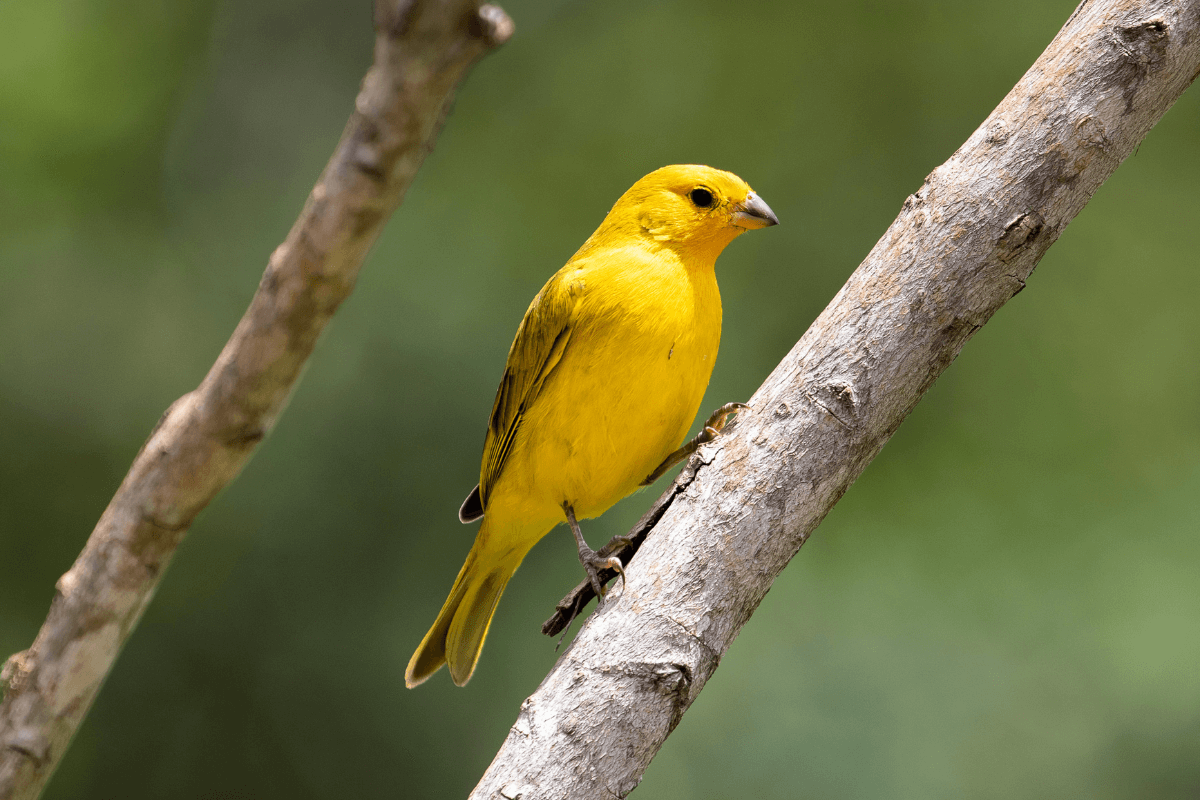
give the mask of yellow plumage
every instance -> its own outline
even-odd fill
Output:
[[[721,305],[714,269],[717,256],[740,232],[777,222],[768,208],[737,175],[703,166],[663,167],[640,180],[620,198],[599,228],[562,269],[549,280],[528,309],[511,348],[491,416],[483,454],[478,499],[486,516],[442,611],[407,665],[406,685],[415,687],[447,662],[454,682],[462,686],[471,677],[501,593],[530,548],[564,518],[564,502],[581,518],[596,517],[634,490],[680,445],[697,412],[716,359],[720,337]]]

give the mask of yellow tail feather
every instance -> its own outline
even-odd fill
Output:
[[[444,664],[448,664],[452,679],[457,686],[464,686],[472,676],[499,600],[508,582],[521,562],[524,553],[499,559],[492,553],[480,554],[480,546],[487,538],[482,528],[475,544],[467,558],[439,615],[410,660],[405,675],[406,687],[412,688],[427,680]]]

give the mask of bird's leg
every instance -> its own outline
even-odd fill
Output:
[[[713,440],[724,428],[729,417],[751,408],[747,404],[735,402],[723,405],[711,415],[700,432],[691,440],[668,456],[640,485],[647,486],[653,483],[668,470],[694,453],[700,446]]]
[[[583,536],[572,507],[569,502],[564,501],[563,506],[567,521],[577,543],[579,559],[587,574],[597,598],[605,598],[605,588],[599,574],[601,569],[610,568],[616,571],[620,576],[624,585],[625,577],[622,563],[618,557],[601,555],[588,546]]]

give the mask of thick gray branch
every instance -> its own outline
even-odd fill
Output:
[[[151,596],[169,560],[197,514],[237,475],[282,411],[323,328],[354,285],[361,263],[430,149],[456,85],[479,57],[508,38],[513,24],[497,6],[478,6],[478,0],[377,0],[375,53],[344,134],[285,242],[276,249],[247,311],[201,386],[172,404],[146,442],[73,567],[59,581],[49,615],[31,648],[10,658],[0,678],[7,687],[0,710],[0,798],[33,798],[40,794]]]
[[[700,454],[703,463],[676,494],[627,571],[628,582],[593,614],[556,666],[523,707],[501,750],[474,792],[472,798],[610,798],[628,795],[780,572],[971,336],[1020,289],[1049,246],[1192,81],[1200,68],[1200,0],[1086,0],[1015,88],[964,145],[907,199],[899,216],[840,292],[750,401],[754,410]]]

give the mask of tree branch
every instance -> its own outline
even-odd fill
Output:
[[[198,513],[236,476],[279,417],[324,326],[353,288],[361,263],[430,150],[457,84],[478,58],[510,37],[513,24],[500,8],[470,0],[376,0],[374,62],[364,79],[352,114],[335,151],[284,243],[275,250],[250,306],[203,383],[169,407],[143,447],[72,568],[59,579],[49,615],[31,648],[8,659],[0,679],[7,687],[0,710],[0,798],[35,798],[45,785],[153,593],[168,562]]]
[[[721,658],[780,572],[968,340],[1024,283],[1048,248],[1195,77],[1200,66],[1200,0],[1085,0],[1015,88],[962,147],[904,202],[900,215],[830,304],[750,401],[752,408],[731,431],[704,448],[694,475],[671,489],[671,499],[627,571],[627,585],[615,589],[522,709],[498,755],[471,796],[475,798],[622,798],[636,786],[650,761],[714,672]]]

